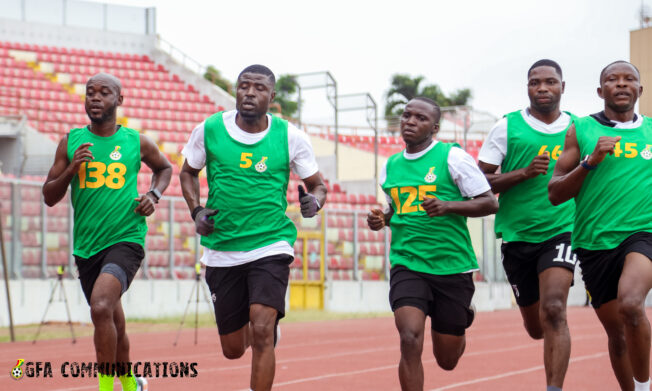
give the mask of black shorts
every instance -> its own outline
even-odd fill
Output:
[[[603,304],[617,298],[619,280],[623,269],[626,256],[632,252],[640,253],[652,260],[652,233],[644,232],[639,232],[630,236],[614,249],[606,250],[589,250],[578,248],[576,251],[579,257],[580,264],[582,271],[582,275],[586,288],[590,295],[592,306],[597,309]]]
[[[249,308],[251,304],[262,304],[278,310],[277,321],[285,316],[285,299],[289,277],[289,266],[293,261],[293,257],[286,254],[280,254],[259,259],[250,263],[229,267],[206,267],[206,281],[210,290],[215,310],[218,333],[224,335],[237,331],[249,322]]]
[[[501,248],[503,266],[508,280],[512,287],[517,304],[522,307],[531,305],[539,301],[539,274],[550,267],[560,267],[568,269],[573,275],[577,259],[576,254],[571,251],[571,233],[562,233],[541,243],[519,242],[521,241],[502,243]]]
[[[127,290],[140,266],[145,255],[143,248],[140,244],[129,242],[120,242],[104,249],[87,259],[76,256],[74,256],[77,267],[82,288],[87,301],[90,305],[90,299],[95,282],[102,271],[113,275],[120,281],[122,288],[121,294]]]
[[[392,311],[404,306],[410,306],[418,308],[431,318],[431,329],[439,333],[462,336],[473,320],[473,314],[470,307],[475,288],[472,278],[472,273],[463,273],[448,275],[437,275],[413,271],[401,265],[391,268],[390,279],[390,289],[389,298]]]

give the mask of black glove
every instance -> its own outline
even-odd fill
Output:
[[[217,210],[209,209],[199,206],[193,210],[192,215],[193,219],[195,223],[197,233],[203,236],[207,236],[211,234],[214,230],[214,220],[209,217],[214,216],[220,211]]]
[[[314,195],[310,193],[306,193],[302,185],[299,185],[298,187],[300,206],[301,204],[301,212],[302,216],[307,218],[315,216],[321,207],[317,199]]]

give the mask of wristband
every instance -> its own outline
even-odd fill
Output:
[[[205,209],[203,206],[199,205],[200,206],[195,207],[191,213],[191,216],[193,220],[194,221],[198,213]]]
[[[148,193],[153,195],[155,199],[155,203],[158,203],[162,196],[161,192],[157,189],[155,188],[153,188],[149,190]]]
[[[590,171],[596,169],[597,167],[597,165],[591,165],[588,163],[589,155],[586,155],[586,156],[583,161],[579,164],[585,169]]]

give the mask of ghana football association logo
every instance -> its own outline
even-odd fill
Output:
[[[17,363],[12,369],[10,373],[11,377],[16,380],[20,380],[24,376],[24,372],[22,368],[23,365],[25,360],[23,359],[18,359]]]
[[[435,181],[437,177],[434,173],[435,166],[431,167],[430,168],[424,179],[426,183],[431,183]]]
[[[112,160],[119,160],[122,156],[120,152],[118,151],[122,148],[119,146],[115,146],[115,148],[109,155]]]
[[[268,158],[265,156],[263,156],[261,160],[257,164],[256,162],[255,168],[257,172],[261,173],[267,170],[267,166],[265,163],[265,162]]]
[[[648,160],[652,159],[652,144],[647,144],[645,149],[641,151],[640,155],[643,159]]]

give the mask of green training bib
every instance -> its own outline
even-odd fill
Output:
[[[134,199],[139,197],[137,186],[137,177],[141,165],[140,136],[137,130],[121,127],[111,137],[101,137],[94,134],[86,127],[72,129],[68,137],[67,150],[68,160],[71,161],[77,148],[84,143],[92,143],[90,150],[94,157],[92,161],[82,163],[78,172],[71,181],[71,198],[74,211],[74,226],[73,233],[74,249],[73,254],[82,258],[89,258],[107,247],[120,242],[131,242],[139,244],[144,247],[147,228],[145,217],[133,212],[139,203]]]
[[[478,268],[467,225],[466,217],[452,214],[430,218],[420,205],[426,197],[436,197],[444,201],[461,201],[465,199],[452,178],[448,168],[448,156],[451,148],[459,146],[439,141],[434,147],[422,156],[414,160],[406,159],[402,152],[389,157],[387,164],[387,177],[382,187],[384,192],[392,198],[392,206],[395,212],[390,221],[392,235],[390,253],[391,266],[402,265],[414,271],[440,275],[456,274],[473,270]]]

